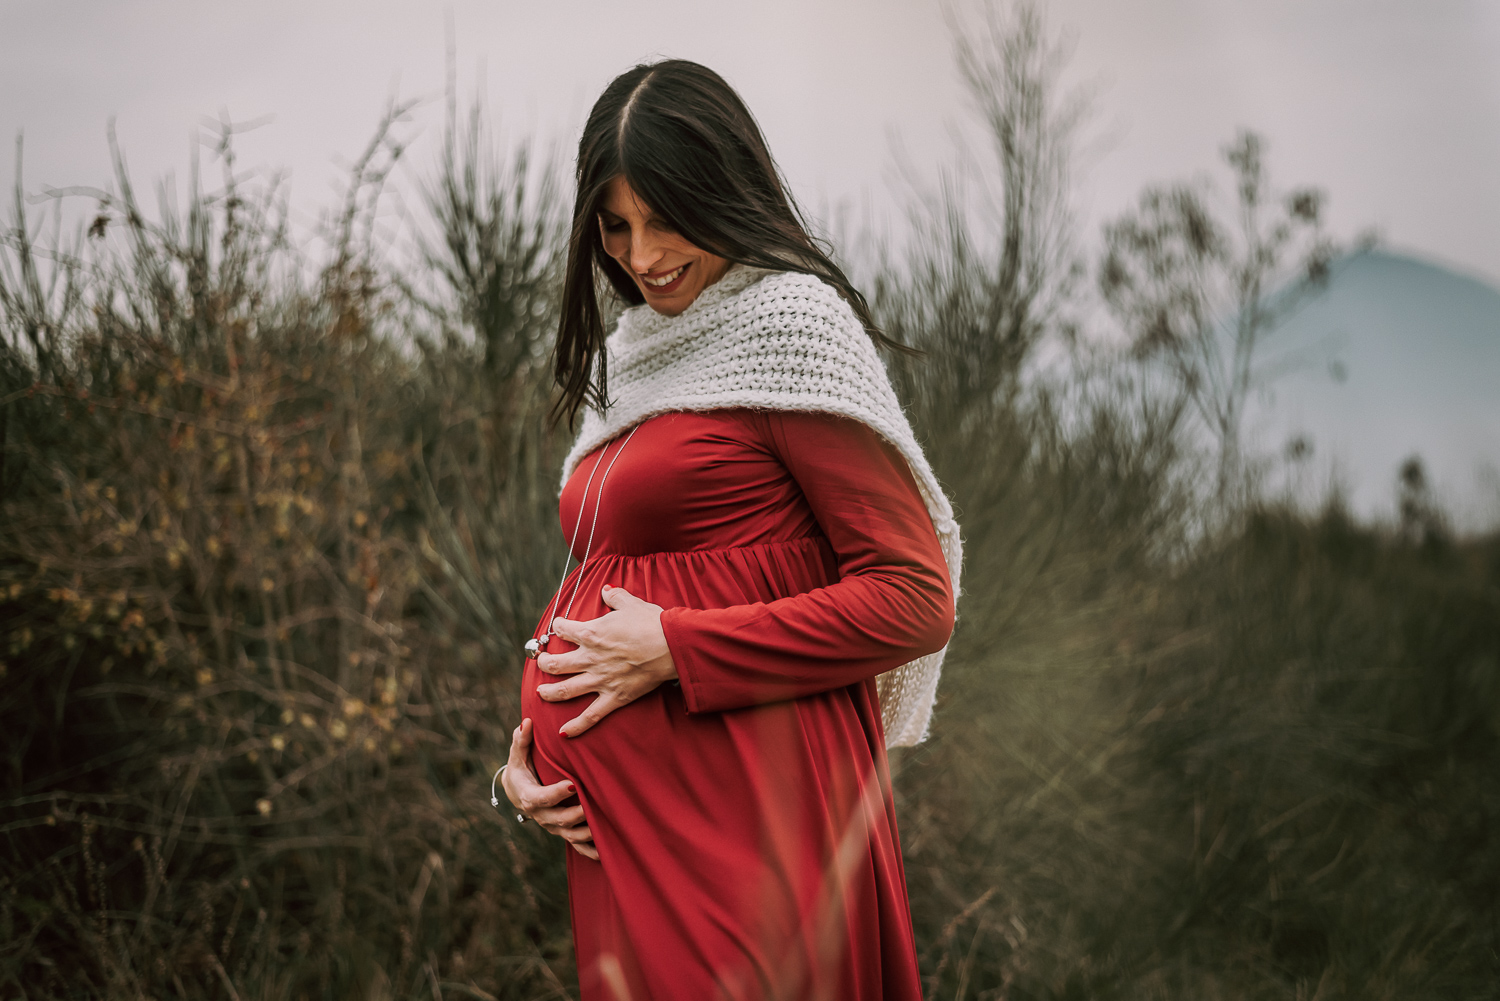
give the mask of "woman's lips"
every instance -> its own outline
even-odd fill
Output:
[[[646,276],[642,276],[642,285],[648,293],[660,295],[670,294],[679,288],[690,265],[685,264],[676,269],[676,276],[670,281],[662,285],[657,285]],[[671,271],[665,274],[672,274]]]

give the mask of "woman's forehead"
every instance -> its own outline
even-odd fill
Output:
[[[600,210],[616,216],[637,215],[648,218],[654,212],[647,203],[639,197],[623,175],[617,175],[607,185],[600,206]]]

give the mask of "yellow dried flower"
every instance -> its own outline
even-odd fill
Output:
[[[273,749],[278,752],[283,751],[286,745],[286,740],[283,735],[277,734],[271,738],[270,743]]]
[[[259,813],[263,816],[267,816],[272,812],[273,804],[269,799],[262,798],[257,800],[256,807]]]

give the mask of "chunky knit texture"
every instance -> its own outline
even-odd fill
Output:
[[[955,599],[960,592],[961,538],[951,505],[920,449],[872,343],[849,305],[833,287],[812,276],[735,266],[676,317],[663,316],[642,305],[626,310],[606,344],[611,405],[604,414],[588,409],[578,438],[564,463],[564,483],[582,459],[600,445],[649,417],[668,412],[739,408],[826,412],[846,416],[868,425],[902,453],[909,464],[931,518],[950,571]],[[882,674],[877,680],[887,746],[913,746],[927,737],[945,649]]]

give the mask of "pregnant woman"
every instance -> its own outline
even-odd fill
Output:
[[[501,780],[512,805],[569,843],[568,876],[576,955],[584,1001],[920,999],[921,994],[885,748],[916,743],[926,735],[943,651],[953,626],[961,544],[951,509],[913,437],[874,348],[879,337],[864,300],[805,230],[750,112],[722,78],[698,64],[676,60],[636,67],[613,81],[594,106],[579,146],[577,192],[555,363],[563,414],[585,413],[580,435],[565,463],[560,518],[578,566],[563,582],[533,636],[523,681],[523,712]],[[607,340],[596,292],[600,273],[627,307]]]

